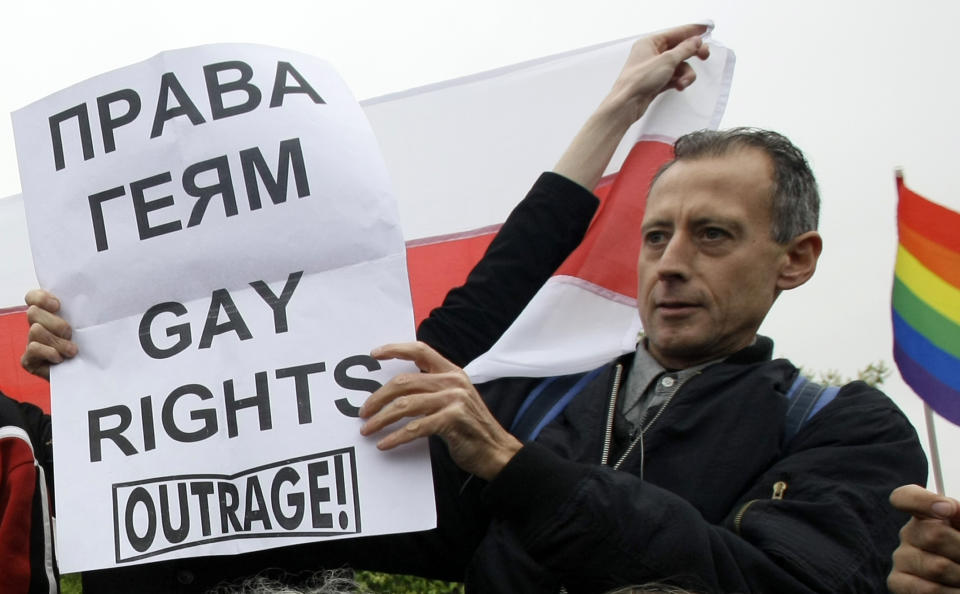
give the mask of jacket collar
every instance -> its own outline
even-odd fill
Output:
[[[749,364],[772,360],[773,348],[774,344],[772,339],[758,334],[754,343],[734,353],[722,360],[724,362],[734,364]],[[621,356],[612,362],[612,364],[620,363],[627,369],[631,368],[636,351],[632,351]]]

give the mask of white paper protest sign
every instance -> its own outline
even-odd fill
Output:
[[[81,355],[54,369],[52,380],[59,560],[65,572],[191,556],[249,551],[322,538],[339,538],[428,529],[435,525],[432,479],[425,442],[384,454],[359,433],[358,408],[369,393],[409,364],[376,361],[365,353],[380,344],[414,338],[403,242],[395,207],[377,145],[359,106],[330,66],[310,56],[261,46],[216,45],[163,53],[150,60],[85,81],[16,112],[13,119],[31,246],[40,283],[61,297]]]

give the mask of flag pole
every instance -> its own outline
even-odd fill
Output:
[[[930,458],[936,492],[940,495],[944,495],[942,474],[938,446],[935,429],[933,412],[930,406],[924,401],[924,411],[930,451]]]

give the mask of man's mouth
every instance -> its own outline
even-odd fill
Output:
[[[656,304],[656,309],[664,315],[685,315],[699,308],[698,304],[693,302],[679,301],[661,301]]]

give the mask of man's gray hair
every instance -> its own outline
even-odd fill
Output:
[[[675,157],[658,171],[651,183],[651,190],[658,179],[675,161],[724,156],[738,149],[750,147],[760,149],[767,154],[774,166],[774,184],[772,200],[772,237],[777,243],[784,244],[800,234],[817,229],[820,203],[817,183],[807,161],[801,151],[786,137],[776,132],[754,128],[739,127],[721,131],[703,130],[690,133],[679,138],[674,145]]]

